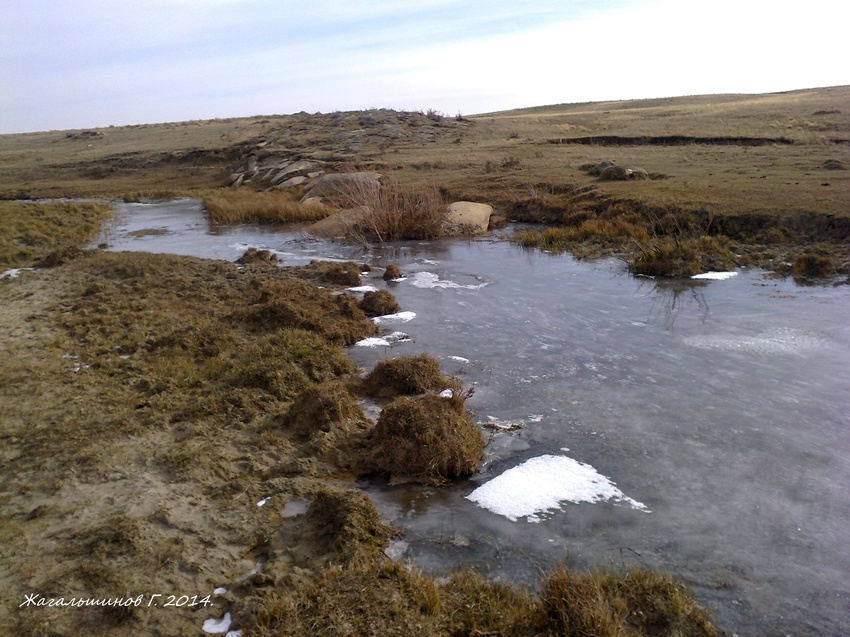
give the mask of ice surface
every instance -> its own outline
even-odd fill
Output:
[[[597,502],[611,500],[626,503],[634,508],[647,510],[643,504],[625,496],[609,479],[601,475],[591,466],[565,456],[543,455],[529,460],[507,471],[473,491],[467,498],[485,509],[514,521],[521,517],[527,517],[529,522],[539,522],[543,513],[555,509],[561,509],[563,503]]]
[[[785,354],[799,354],[820,348],[824,345],[825,339],[818,334],[790,328],[779,328],[759,334],[751,335],[720,334],[716,335],[698,335],[686,337],[683,342],[692,347],[707,350],[715,350],[768,355]]]

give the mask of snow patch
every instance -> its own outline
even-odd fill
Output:
[[[454,289],[479,289],[487,285],[487,283],[465,285],[446,280],[441,280],[437,274],[429,272],[419,272],[414,275],[412,283],[415,287],[433,289],[433,288]]]
[[[35,271],[35,268],[12,268],[0,273],[0,279],[5,278],[9,278],[13,279],[18,277],[21,272],[28,271]]]
[[[463,357],[457,356],[448,356],[449,359],[462,363],[468,363],[471,361],[468,359]]]
[[[636,509],[647,511],[645,505],[624,495],[609,479],[599,473],[591,466],[565,456],[544,455],[529,460],[509,470],[474,490],[467,498],[485,509],[514,521],[521,517],[527,517],[529,522],[539,522],[548,510],[561,510],[564,502],[578,503],[583,502],[593,503],[608,500],[625,503]]]
[[[734,271],[728,272],[722,272],[711,271],[691,276],[692,279],[703,280],[723,280],[731,278],[737,276],[738,273]]]
[[[404,311],[398,313],[385,315],[372,318],[372,320],[375,324],[379,324],[387,322],[408,322],[412,320],[416,317],[416,312]]]
[[[356,286],[347,288],[348,291],[362,293],[378,291],[375,286],[367,285]]]
[[[204,621],[202,628],[204,632],[212,634],[219,634],[228,632],[231,622],[231,614],[227,611],[221,619],[208,619]]]
[[[408,335],[402,332],[394,332],[381,337],[369,337],[355,343],[355,346],[364,347],[390,347],[398,343],[410,341],[410,339]]]

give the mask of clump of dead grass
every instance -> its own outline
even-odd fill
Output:
[[[804,278],[824,278],[832,276],[838,271],[838,263],[836,258],[826,249],[813,248],[809,250],[805,250],[797,254],[792,262],[791,271],[795,277]]]
[[[295,591],[274,593],[262,602],[255,616],[255,632],[262,637],[309,634],[346,635],[399,635],[453,637],[464,635],[499,635],[505,637],[529,637],[533,635],[568,635],[572,637],[711,637],[717,634],[706,612],[698,606],[685,587],[666,576],[639,569],[622,575],[610,571],[584,575],[558,569],[544,581],[540,598],[527,591],[489,580],[473,572],[456,573],[447,582],[437,583],[433,578],[395,562],[384,561],[325,569],[315,583]]]
[[[112,215],[112,206],[105,202],[34,202],[0,201],[0,227],[4,229],[0,236],[0,268],[18,267],[32,264],[39,259],[44,259],[53,252],[56,256],[52,262],[43,266],[57,265],[64,251],[65,261],[72,253],[67,251],[80,248],[97,233],[102,222]]]
[[[362,421],[363,417],[362,411],[356,400],[347,390],[343,383],[332,381],[311,385],[298,395],[281,421],[282,426],[291,431],[301,438],[309,438],[319,432],[326,432],[342,423],[350,421]]]
[[[313,222],[320,220],[329,214],[329,210],[319,207],[302,204],[291,191],[282,189],[262,192],[243,189],[223,189],[210,192],[202,198],[203,207],[207,210],[210,220],[216,223],[280,223]]]
[[[342,561],[348,564],[378,557],[387,546],[395,531],[382,522],[380,515],[369,497],[361,492],[352,489],[344,490],[323,488],[315,493],[308,514],[308,520],[318,536],[328,538],[330,550],[336,553]]]
[[[444,617],[440,612],[440,597],[438,587],[432,578],[424,576],[395,562],[382,562],[356,568],[327,568],[315,583],[298,591],[275,593],[263,603],[256,616],[256,627],[252,633],[260,637],[300,637],[304,635],[352,636],[359,635],[425,637],[448,634],[443,630]]]
[[[359,306],[367,316],[372,317],[381,316],[398,312],[400,308],[394,296],[389,292],[384,290],[366,292],[362,300],[360,301]]]
[[[677,277],[688,277],[707,271],[728,271],[735,267],[735,257],[719,237],[704,236],[679,238],[674,236],[665,236],[657,238],[648,247],[639,246],[639,253],[631,262],[630,267],[633,273],[648,276]]]
[[[257,283],[260,293],[255,303],[244,310],[243,317],[258,329],[266,330],[285,327],[306,329],[317,333],[336,344],[350,345],[363,338],[376,334],[378,329],[357,305],[357,300],[349,294],[334,295],[306,282],[295,279],[278,279]]]
[[[585,574],[558,568],[545,579],[542,586],[541,599],[543,620],[549,629],[554,629],[558,634],[579,635],[592,635],[596,637],[639,637],[644,635],[669,636],[712,637],[717,634],[706,612],[698,606],[690,592],[682,585],[675,582],[668,576],[643,569],[632,570],[622,575],[607,571]]]
[[[424,353],[416,356],[400,357],[379,361],[364,380],[364,387],[367,394],[379,398],[388,398],[400,395],[409,395],[420,394],[430,391],[440,391],[448,388],[460,391],[460,385],[458,381],[444,376],[441,371],[439,361],[432,356]]]
[[[419,397],[400,397],[385,406],[371,435],[371,443],[375,452],[372,456],[371,469],[386,472],[395,479],[401,478],[438,483],[467,476],[474,472],[483,458],[484,440],[480,430],[471,421],[466,411],[464,398],[456,393],[449,399],[435,394],[429,394]]]

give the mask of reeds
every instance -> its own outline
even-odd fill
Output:
[[[332,211],[328,208],[300,203],[293,192],[286,190],[277,190],[262,192],[251,191],[244,189],[223,189],[210,192],[202,198],[203,205],[209,215],[210,220],[216,223],[282,223],[315,222],[329,215]]]

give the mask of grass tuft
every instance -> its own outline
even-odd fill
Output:
[[[460,390],[460,384],[455,380],[444,376],[441,371],[439,361],[432,356],[424,353],[417,356],[401,357],[379,361],[373,370],[366,378],[364,383],[366,392],[373,397],[382,398],[388,398],[400,395],[409,395],[420,394],[430,391],[441,391],[447,388]]]
[[[377,452],[373,457],[373,469],[388,473],[394,478],[401,477],[436,483],[467,476],[474,472],[483,458],[484,440],[480,430],[471,421],[465,409],[465,401],[458,394],[449,399],[433,394],[415,398],[399,397],[383,409],[372,435],[372,441]]]
[[[623,575],[608,571],[583,574],[569,571],[561,567],[550,574],[543,583],[541,595],[543,622],[559,634],[605,637],[640,637],[644,635],[663,637],[712,637],[717,633],[705,611],[696,604],[691,593],[682,585],[675,582],[668,576],[643,569],[632,570]]]
[[[252,191],[244,189],[223,189],[210,192],[202,198],[202,202],[209,215],[210,220],[216,223],[244,223],[248,222],[271,223],[315,222],[327,216],[330,211],[320,207],[301,204],[294,194],[288,190],[279,190],[263,192]]]

